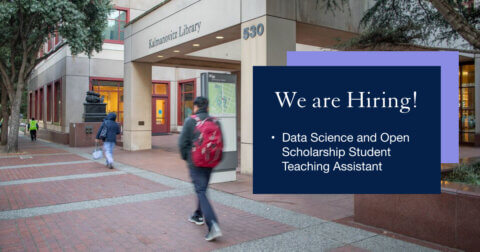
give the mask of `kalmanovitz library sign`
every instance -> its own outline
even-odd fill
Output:
[[[176,39],[179,37],[181,37],[194,32],[200,33],[201,22],[200,21],[191,25],[184,24],[183,26],[179,26],[177,31],[172,31],[166,35],[163,36],[159,38],[154,37],[154,38],[149,40],[149,49],[165,43]]]

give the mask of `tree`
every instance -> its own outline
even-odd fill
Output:
[[[0,122],[2,126],[0,130],[1,130],[0,141],[0,145],[7,145],[9,119],[9,115],[8,98],[7,91],[4,85],[0,85],[0,92],[1,90],[0,99],[0,108],[1,106],[0,113]]]
[[[72,54],[85,53],[89,56],[95,51],[101,51],[103,40],[103,31],[107,24],[107,17],[112,8],[109,0],[0,0],[0,79],[7,91],[10,107],[11,118],[9,124],[10,133],[8,137],[7,152],[14,152],[18,151],[18,142],[19,118],[22,96],[25,90],[26,81],[37,64],[51,55],[65,45],[70,47]],[[38,53],[42,46],[55,31],[65,40],[60,46],[39,58]]]
[[[474,0],[376,0],[375,4],[367,11],[362,20],[360,25],[365,29],[360,37],[352,41],[351,46],[358,48],[368,48],[377,49],[383,46],[408,44],[425,45],[439,44],[444,43],[451,47],[451,43],[463,38],[472,49],[480,49],[480,31],[477,29],[480,24],[480,8],[474,5]]]

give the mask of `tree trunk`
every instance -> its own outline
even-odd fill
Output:
[[[456,31],[468,42],[475,48],[480,48],[480,31],[470,24],[464,17],[460,15],[448,1],[444,0],[430,0],[431,3],[452,27]]]
[[[22,98],[22,94],[24,83],[18,83],[15,92],[14,99],[11,103],[11,119],[9,123],[9,127],[10,133],[8,136],[6,151],[10,153],[13,152],[17,152],[18,150],[18,137],[19,133],[20,115],[20,107]]]
[[[2,84],[1,103],[1,107],[2,107],[1,111],[1,115],[3,119],[0,140],[1,140],[0,145],[6,145],[7,143],[8,131],[9,119],[8,102],[8,98],[7,89]]]

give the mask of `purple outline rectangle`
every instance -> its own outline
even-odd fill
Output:
[[[330,51],[326,52],[287,52],[287,66],[441,66],[441,163],[458,163],[459,159],[459,124],[458,120],[459,106],[458,96],[459,80],[458,74],[459,68],[459,56],[458,52],[450,51],[424,51],[420,52],[414,51],[403,51],[399,52],[393,51]]]

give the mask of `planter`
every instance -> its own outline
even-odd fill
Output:
[[[468,251],[477,251],[480,246],[480,187],[472,186],[456,183],[442,182],[442,193],[438,194],[392,195],[388,194],[354,195],[354,220],[360,223],[377,227],[423,240],[429,241],[451,247],[457,248]]]
[[[45,139],[46,140],[57,143],[62,144],[68,145],[69,143],[69,135],[68,133],[51,130],[45,129],[40,129],[38,130],[37,131],[37,138]],[[30,134],[26,132],[25,134],[28,135]]]
[[[102,122],[104,118],[105,120],[106,114],[106,103],[84,103],[84,115],[83,113],[84,122]]]

